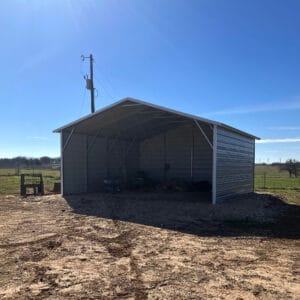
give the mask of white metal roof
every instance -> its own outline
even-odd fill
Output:
[[[179,117],[186,119],[196,120],[205,123],[209,125],[216,125],[227,129],[233,132],[235,132],[247,137],[255,139],[260,139],[255,136],[235,128],[225,124],[204,118],[194,115],[177,111],[175,110],[147,102],[129,97],[120,100],[114,103],[86,116],[65,125],[54,130],[57,133],[67,129],[71,129],[75,126],[84,125],[84,123],[90,123],[90,127],[95,127],[100,123],[95,121],[101,118],[104,114],[116,108],[141,106],[154,109],[154,110],[164,112]],[[105,120],[102,121],[105,122]],[[90,122],[93,121],[93,123]]]

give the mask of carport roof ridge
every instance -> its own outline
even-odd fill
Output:
[[[128,106],[132,106],[137,105],[142,105],[179,116],[183,117],[188,119],[195,120],[208,124],[212,125],[216,125],[226,129],[230,131],[238,133],[244,136],[249,137],[253,139],[261,139],[244,131],[243,131],[220,122],[215,121],[194,115],[187,113],[182,112],[154,104],[130,97],[126,97],[103,108],[98,110],[95,112],[83,117],[76,120],[56,129],[52,132],[59,133],[64,130],[75,126],[86,121],[96,117],[100,115],[104,112],[108,111],[113,108],[121,105],[127,103],[125,102],[130,102]]]

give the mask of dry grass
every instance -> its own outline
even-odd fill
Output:
[[[255,218],[250,219],[245,216],[245,211],[237,206],[237,210],[242,212],[241,219],[238,212],[228,221],[229,214],[223,212],[218,206],[209,217],[210,206],[204,203],[200,204],[193,199],[185,202],[185,219],[172,220],[175,214],[165,212],[168,205],[170,211],[183,208],[178,203],[177,195],[157,196],[162,202],[150,195],[140,196],[124,195],[96,195],[68,198],[69,204],[58,195],[22,199],[13,196],[1,197],[0,206],[0,299],[7,299],[300,299],[299,274],[299,232],[291,235],[289,229],[291,225],[298,222],[299,210],[297,206],[286,206],[278,199],[261,195],[252,195],[254,202],[267,201],[259,209],[261,214],[264,208],[269,211],[274,204],[279,214],[264,212],[268,218],[265,224],[259,224]],[[144,207],[144,212],[152,212],[144,204],[151,200],[156,210],[160,201],[166,206],[161,209],[165,222],[160,227],[156,224],[159,220],[159,210],[152,214],[152,226],[141,224],[143,220],[151,222],[151,217],[138,220],[134,214]],[[132,201],[131,208],[125,213],[119,212],[130,202],[125,199]],[[104,205],[111,214],[111,218],[102,216]],[[162,228],[171,224],[177,224],[177,230]],[[101,201],[100,211],[96,211],[96,201]],[[199,214],[191,208],[203,209]],[[115,206],[118,200],[120,206]],[[88,210],[92,206],[94,211]]]

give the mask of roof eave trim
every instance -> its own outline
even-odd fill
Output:
[[[105,107],[96,111],[96,112],[83,117],[65,125],[54,130],[53,132],[55,133],[59,133],[63,131],[65,129],[76,125],[86,120],[94,117],[101,113],[110,109],[126,101],[131,101],[135,103],[143,105],[168,112],[171,113],[182,116],[183,117],[193,119],[204,122],[210,124],[219,126],[229,130],[234,131],[242,135],[255,139],[259,140],[261,139],[248,133],[222,123],[197,116],[187,113],[185,113],[168,108],[158,105],[150,103],[137,99],[129,97],[126,97]]]
[[[130,99],[129,96],[118,101],[113,103],[110,105],[103,107],[105,108],[100,109],[93,113],[91,113],[85,116],[67,124],[58,128],[52,131],[55,133],[59,133],[63,130],[70,127],[74,126],[90,118],[94,117],[103,112],[117,105]]]

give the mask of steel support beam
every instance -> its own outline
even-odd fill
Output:
[[[194,119],[194,121],[196,125],[199,129],[209,145],[210,145],[211,149],[213,149],[213,146],[209,139],[200,125],[198,121]]]
[[[101,128],[100,131],[99,129],[95,135],[94,135],[93,139],[87,146],[87,152],[89,153],[94,145],[98,136],[99,136],[102,130]]]
[[[212,204],[215,205],[216,203],[217,185],[217,146],[217,125],[213,125],[213,153],[212,172]]]
[[[61,148],[60,146],[61,154],[61,161],[60,170],[61,186],[61,195],[64,196],[64,166],[63,149],[63,132],[60,132],[60,140]]]
[[[70,133],[68,137],[67,138],[66,142],[63,147],[63,152],[64,152],[68,145],[75,129],[77,127],[73,127],[73,128]]]

